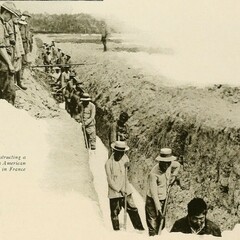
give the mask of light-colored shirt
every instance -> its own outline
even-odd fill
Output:
[[[94,126],[95,124],[95,120],[96,110],[95,106],[92,102],[88,102],[90,103],[85,107],[81,104],[81,110],[83,119],[82,120],[84,123],[86,127]]]
[[[119,161],[115,161],[114,159],[114,155],[112,154],[105,164],[105,169],[107,177],[108,185],[108,198],[110,198],[110,199],[123,197],[122,193],[119,191],[121,191],[125,192],[125,168],[124,164],[129,161],[128,155],[124,154],[123,156]],[[132,192],[128,179],[127,180],[126,185],[126,189],[127,195],[131,194]]]
[[[151,171],[148,178],[148,189],[147,194],[148,196],[153,198],[155,205],[157,209],[161,209],[160,202],[160,200],[165,200],[167,195],[168,185],[169,187],[171,177],[175,177],[177,174],[180,168],[180,163],[176,161],[172,161],[171,165],[170,166],[165,173],[162,173],[159,168],[159,164],[156,164]]]

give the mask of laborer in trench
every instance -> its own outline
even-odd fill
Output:
[[[110,156],[112,151],[111,150],[111,144],[115,142],[116,141],[127,141],[127,140],[129,136],[127,122],[129,118],[127,112],[121,112],[119,116],[119,119],[111,125],[109,133],[109,156]]]
[[[15,4],[11,2],[6,2],[1,5],[0,21],[0,99],[4,99],[8,101],[10,103],[14,105],[15,97],[15,89],[14,84],[13,77],[12,77],[15,71],[14,67],[11,61],[11,57],[6,50],[7,44],[7,32],[5,26],[5,22],[7,22],[12,19],[13,16],[17,16]]]
[[[163,229],[165,224],[165,220],[163,214],[163,209],[166,199],[168,193],[168,189],[175,180],[177,174],[180,168],[180,163],[176,161],[176,157],[172,155],[172,150],[169,148],[162,148],[160,151],[160,155],[155,159],[159,161],[152,169],[148,177],[147,188],[146,205],[145,203],[146,220],[150,237],[158,234],[161,223],[163,220]]]
[[[120,214],[121,209],[125,207],[124,204],[124,200],[125,194],[127,197],[127,212],[134,228],[141,231],[144,230],[137,208],[134,203],[132,196],[132,191],[128,180],[125,174],[125,168],[129,168],[129,159],[125,152],[130,149],[125,142],[117,141],[112,144],[113,153],[110,157],[105,164],[105,169],[107,177],[108,185],[108,196],[110,204],[110,210],[111,216],[112,226],[114,230],[120,230],[120,227],[118,215]]]
[[[65,89],[64,94],[65,104],[65,108],[68,113],[71,114],[71,98],[73,90],[74,90],[75,80],[76,73],[72,71],[69,74],[69,80],[67,80]]]
[[[71,94],[70,107],[70,112],[71,118],[72,116],[75,120],[76,115],[77,117],[78,112],[77,107],[78,107],[78,103],[80,100],[80,99],[85,91],[84,89],[83,82],[82,82],[78,79],[75,76],[74,78],[74,85],[73,90]]]
[[[52,64],[52,58],[51,53],[49,49],[48,48],[45,56],[44,54],[44,65],[50,65]],[[47,72],[49,72],[49,67],[47,66],[45,68],[45,72],[49,73]]]
[[[95,121],[96,109],[95,105],[91,102],[91,99],[88,93],[84,92],[86,93],[83,93],[81,98],[80,99],[81,102],[78,105],[78,111],[82,124],[83,130],[85,130],[86,134],[86,139],[88,143],[89,149],[94,150],[96,149],[96,132]]]
[[[201,198],[193,198],[188,204],[188,215],[176,221],[173,226],[171,230],[171,232],[181,232],[187,234],[208,235],[212,235],[217,237],[221,237],[221,231],[219,227],[214,223],[206,218],[207,212],[207,205],[205,201]]]

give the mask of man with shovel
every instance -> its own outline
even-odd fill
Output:
[[[107,161],[105,167],[107,177],[108,185],[108,197],[110,201],[110,208],[112,225],[114,230],[120,230],[119,220],[118,216],[123,206],[125,210],[124,219],[124,226],[126,230],[126,213],[128,213],[134,228],[141,231],[144,230],[138,211],[138,210],[133,201],[132,195],[132,191],[129,184],[127,176],[127,169],[129,166],[129,159],[125,153],[129,148],[125,142],[121,141],[117,141],[111,145],[112,149],[113,149],[113,153]]]
[[[165,216],[167,200],[170,188],[173,183],[178,172],[180,168],[180,163],[176,161],[176,157],[172,155],[172,150],[169,148],[162,148],[160,151],[160,155],[155,159],[159,162],[152,169],[150,173],[148,178],[147,193],[145,208],[147,225],[149,230],[149,236],[153,236],[158,234],[164,228],[165,222]]]

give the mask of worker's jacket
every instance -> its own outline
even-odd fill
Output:
[[[78,111],[80,115],[81,121],[83,124],[84,122],[85,127],[88,128],[95,126],[95,121],[96,109],[95,105],[91,102],[85,107],[79,101],[78,107]]]
[[[110,198],[110,199],[123,197],[123,194],[119,191],[125,192],[125,168],[124,164],[129,161],[129,159],[125,153],[122,158],[118,161],[114,161],[114,155],[112,154],[105,164],[105,169],[107,177],[108,187],[108,198]],[[126,189],[127,195],[131,194],[132,192],[128,179],[127,178],[126,185]]]
[[[198,233],[194,232],[189,223],[188,216],[185,217],[180,219],[175,222],[171,230],[171,232],[181,232],[187,234],[194,233],[198,235],[212,235],[217,237],[221,237],[221,231],[219,227],[214,223],[206,218],[205,223],[202,229]]]
[[[2,18],[0,18],[0,48],[5,48],[6,50],[7,41],[6,43],[7,32],[4,22]],[[0,72],[8,72],[8,65],[7,63],[1,54],[0,55]],[[2,84],[0,81],[0,89]]]
[[[165,200],[167,195],[167,191],[170,183],[170,178],[176,176],[180,168],[180,163],[176,161],[172,161],[172,162],[170,166],[165,173],[162,173],[159,168],[159,164],[156,164],[152,169],[149,175],[148,180],[147,187],[148,185],[147,195],[152,198],[153,198],[155,205],[157,209],[161,209],[160,202],[160,200]]]
[[[127,124],[124,124],[124,126],[121,126],[116,122],[112,124],[110,128],[109,137],[109,144],[110,144],[116,141],[125,141],[127,140],[129,135],[128,133],[128,129]]]

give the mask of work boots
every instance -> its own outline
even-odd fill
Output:
[[[23,90],[27,90],[27,86],[26,88],[23,84],[22,86],[21,78],[21,74],[19,70],[16,74],[16,82],[19,87]]]

